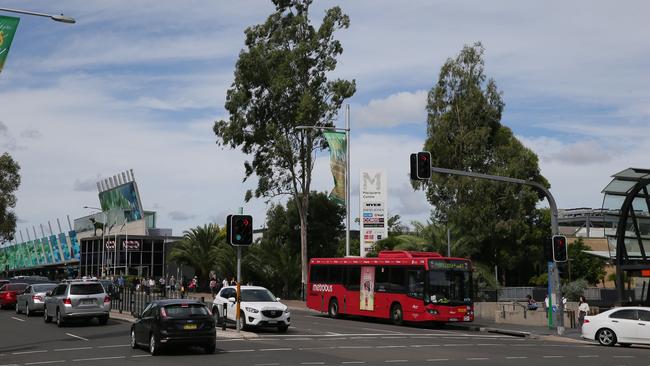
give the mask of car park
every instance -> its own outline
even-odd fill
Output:
[[[58,284],[46,283],[34,284],[28,286],[22,293],[17,296],[16,309],[16,313],[19,314],[24,312],[28,317],[37,312],[42,312],[44,308],[44,304],[45,296],[47,292],[54,289]]]
[[[47,324],[54,319],[59,327],[63,327],[67,321],[74,320],[89,320],[93,318],[97,318],[100,325],[104,325],[108,322],[111,305],[111,300],[101,284],[97,281],[73,281],[60,284],[52,290],[47,292],[45,297],[44,314],[44,320]]]
[[[256,327],[275,327],[281,332],[286,332],[290,325],[290,312],[287,306],[283,304],[267,288],[256,286],[241,286],[241,292],[240,315],[239,319],[241,328]],[[213,301],[213,313],[217,321],[236,322],[236,286],[229,286],[221,289]]]
[[[211,354],[216,351],[216,334],[215,323],[208,307],[198,301],[182,299],[173,299],[169,300],[159,300],[149,303],[140,314],[134,314],[136,320],[131,329],[131,345],[134,349],[145,345],[152,355],[157,355],[170,346],[195,345],[203,347],[206,353]]]
[[[16,304],[18,294],[23,292],[29,285],[26,283],[8,283],[0,287],[0,309],[14,307]]]
[[[616,344],[626,347],[632,344],[650,344],[650,307],[619,307],[591,316],[585,316],[582,328],[582,337],[586,339],[594,340],[605,346],[613,346]]]

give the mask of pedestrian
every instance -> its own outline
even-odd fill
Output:
[[[118,279],[118,285],[120,289],[124,288],[124,285],[125,281],[123,276],[120,276]]]
[[[149,285],[149,281],[146,277],[144,280],[143,278],[142,284],[144,287],[145,294],[148,295],[150,294],[150,290],[151,290]]]
[[[235,278],[233,277],[231,277],[230,286],[236,286],[237,283],[236,282]]]
[[[538,308],[538,306],[536,302],[532,297],[530,294],[528,295],[527,296],[527,309],[533,311],[537,310]]]
[[[589,313],[590,309],[588,304],[585,299],[583,295],[579,297],[578,315],[579,325],[579,329],[581,330],[583,325],[585,316]]]
[[[213,297],[214,298],[216,294],[217,284],[217,282],[216,278],[212,277],[210,281],[209,286],[211,293]]]
[[[148,281],[148,286],[150,290],[151,293],[153,293],[155,289],[156,285],[155,281],[153,277],[150,277]]]
[[[198,281],[197,276],[193,276],[195,277],[190,281],[189,288],[190,292],[196,292],[196,289],[198,285]]]
[[[224,276],[224,278],[222,282],[222,288],[225,287],[229,286],[229,281],[228,283],[227,277]]]
[[[164,277],[161,277],[159,280],[159,284],[162,298],[163,297],[165,297],[166,293],[166,282]]]
[[[180,295],[181,299],[183,299],[185,298],[186,286],[184,277],[182,277],[179,284],[180,288]]]
[[[176,280],[174,276],[172,275],[169,280],[169,283],[170,289],[172,292],[176,291]]]

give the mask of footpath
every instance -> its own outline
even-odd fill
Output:
[[[531,326],[497,323],[483,319],[477,319],[471,323],[447,323],[444,329],[452,329],[500,334],[536,339],[559,342],[578,343],[585,343],[588,341],[583,340],[578,329],[566,328],[563,335],[558,335],[557,330],[542,326]],[[259,337],[256,333],[244,331],[238,331],[231,325],[224,330],[220,327],[217,328],[217,338],[227,338],[250,339]],[[298,300],[280,300],[292,310],[321,313],[307,308],[304,301]],[[134,322],[135,318],[129,313],[120,313],[116,310],[112,310],[111,314],[111,318],[118,320],[129,322]],[[206,302],[211,302],[212,298],[211,294],[207,293],[195,293],[188,296],[191,299],[202,300]]]

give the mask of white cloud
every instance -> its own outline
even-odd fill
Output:
[[[383,99],[373,99],[366,105],[355,107],[352,108],[355,127],[391,127],[403,124],[414,123],[423,123],[426,119],[426,108],[427,92],[423,90],[414,92],[401,92],[393,94]]]

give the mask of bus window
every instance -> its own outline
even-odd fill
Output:
[[[360,267],[349,267],[348,269],[347,286],[346,286],[348,290],[357,291],[360,289]]]
[[[311,267],[310,276],[310,282],[313,283],[326,283],[327,279],[327,267],[319,265],[315,265]]]
[[[345,275],[344,267],[340,266],[333,266],[329,268],[329,272],[328,274],[326,283],[333,284],[343,284],[344,282],[344,273]]]
[[[407,289],[406,284],[407,284],[406,277],[406,269],[404,268],[392,267],[394,268],[390,268],[390,292],[397,293],[406,293]]]
[[[377,266],[375,269],[375,289],[374,287],[375,292],[387,292],[389,288],[389,271],[387,267],[383,267]]]
[[[408,296],[417,298],[422,299],[424,298],[424,270],[407,270],[408,288]]]

